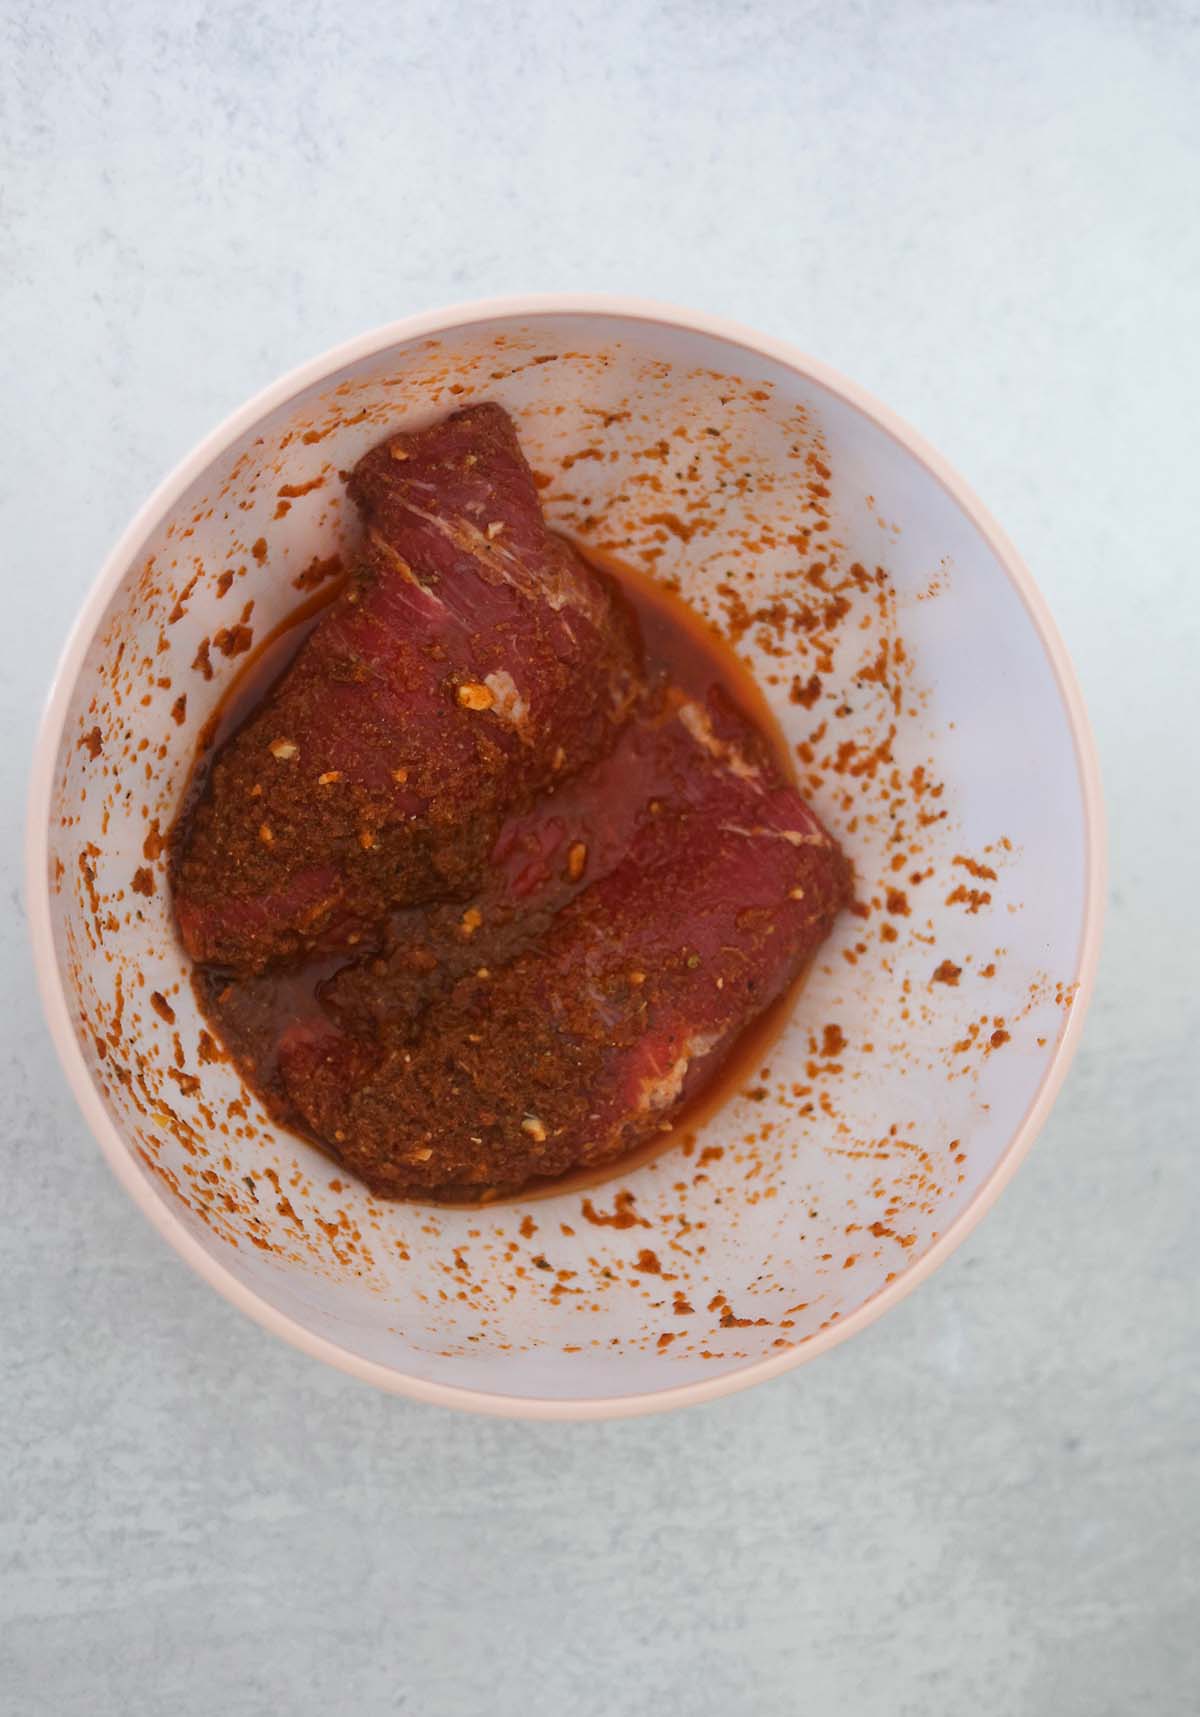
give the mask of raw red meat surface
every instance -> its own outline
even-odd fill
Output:
[[[670,687],[655,694],[627,725],[612,754],[501,831],[486,887],[465,914],[403,926],[392,952],[347,969],[322,989],[326,1016],[288,1029],[278,1051],[283,1084],[294,1111],[371,1187],[384,1195],[508,1185],[619,1155],[663,1128],[712,1077],[739,1033],[792,981],[828,932],[849,891],[848,868],[838,848],[793,788],[784,783],[756,732],[716,693],[703,705]]]
[[[204,795],[183,832],[175,863],[175,910],[185,945],[196,960],[254,972],[283,957],[351,943],[369,933],[393,906],[474,890],[503,817],[606,750],[635,693],[636,666],[629,622],[602,580],[545,524],[534,482],[506,412],[484,403],[418,432],[395,436],[363,457],[349,481],[366,533],[355,574],[266,699],[218,754]]]

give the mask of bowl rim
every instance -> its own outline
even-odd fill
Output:
[[[1006,1187],[1047,1119],[1078,1047],[1098,968],[1106,883],[1105,827],[1100,776],[1094,738],[1073,667],[1045,601],[1012,543],[962,478],[924,438],[864,388],[792,345],[727,318],[647,298],[603,293],[539,293],[474,300],[404,317],[345,341],[286,373],[227,416],[186,455],[143,503],[108,554],[71,629],[51,681],[34,749],[26,829],[26,900],[39,994],[60,1064],[78,1105],[118,1181],[155,1228],[195,1271],[237,1308],[300,1350],[384,1391],[425,1402],[493,1416],[538,1420],[599,1420],[653,1413],[717,1399],[790,1371],[843,1342],[905,1298],[961,1245]],[[53,940],[49,853],[54,774],[71,694],[107,605],[146,538],[197,476],[255,422],[339,369],[394,345],[488,322],[540,318],[552,315],[622,318],[709,336],[792,369],[855,408],[902,446],[946,492],[982,535],[1016,590],[1045,649],[1068,715],[1084,804],[1085,892],[1076,993],[1065,1027],[1031,1103],[997,1163],[963,1211],[914,1264],[844,1319],[789,1348],[713,1378],[619,1397],[520,1397],[429,1381],[359,1356],[277,1309],[210,1255],[137,1169],[122,1134],[105,1109],[77,1041]]]

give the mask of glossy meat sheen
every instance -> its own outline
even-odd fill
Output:
[[[270,695],[220,753],[175,857],[175,905],[182,937],[193,958],[251,973],[282,957],[352,942],[397,905],[473,890],[504,815],[604,751],[633,696],[636,680],[631,631],[605,585],[544,522],[534,482],[506,412],[487,404],[469,408],[425,430],[394,437],[362,458],[349,483],[366,531],[351,584],[314,630]]]
[[[713,1077],[741,1030],[791,982],[825,937],[849,892],[848,868],[838,848],[795,792],[781,780],[757,734],[715,693],[705,706],[668,689],[629,723],[613,755],[502,831],[489,891],[474,904],[480,921],[465,933],[461,918],[401,934],[393,954],[347,970],[322,992],[330,1018],[293,1027],[280,1044],[280,1068],[289,1100],[308,1127],[377,1192],[389,1196],[487,1186],[507,1187],[621,1154],[659,1130]]]

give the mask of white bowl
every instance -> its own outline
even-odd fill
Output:
[[[486,303],[417,316],[352,341],[271,386],[206,439],[144,505],[109,557],[63,653],[36,749],[29,828],[28,903],[44,1005],[67,1077],[112,1167],[141,1209],[202,1276],[268,1328],[367,1381],[429,1401],[516,1416],[583,1417],[647,1411],[715,1397],[789,1369],[862,1328],[938,1266],[998,1195],[1045,1119],[1076,1045],[1098,955],[1103,840],[1097,769],[1079,692],[1047,610],[1014,550],[959,478],[908,428],[858,388],[788,346],[717,319],[633,300],[555,296]],[[317,557],[335,553],[345,517],[338,474],[384,432],[482,396],[514,412],[550,514],[566,528],[680,581],[685,595],[721,622],[759,612],[740,638],[793,744],[812,743],[799,775],[854,859],[869,917],[846,916],[809,977],[763,1069],[686,1143],[594,1190],[465,1210],[376,1202],[316,1150],[274,1128],[222,1059],[208,1059],[158,851],[204,724],[239,665],[237,625],[262,638],[300,598],[292,580]],[[840,617],[806,569],[815,559],[867,569]],[[597,1225],[583,1213],[612,1214],[620,1190],[637,1226]],[[932,979],[944,960],[961,969],[956,984]]]

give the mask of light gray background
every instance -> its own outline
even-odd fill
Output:
[[[651,3],[193,4],[4,0],[0,522],[6,604],[3,654],[0,1197],[0,1711],[68,1717],[594,1714],[1119,1717],[1200,1710],[1197,1398],[1197,664],[1200,486],[1200,10],[1195,5]],[[524,288],[620,289],[690,302],[791,338],[872,388],[924,431],[972,481],[1029,558],[1074,653],[1099,734],[1112,826],[1113,897],[1102,977],[1084,1049],[1044,1138],[993,1215],[933,1282],[837,1354],[761,1390],[671,1419],[541,1428],[472,1420],[378,1396],[274,1343],[189,1274],[118,1192],[65,1092],[37,1011],[18,890],[21,805],[37,710],[65,630],[111,540],[152,485],[217,419],[283,370],[362,328],[449,300]]]

